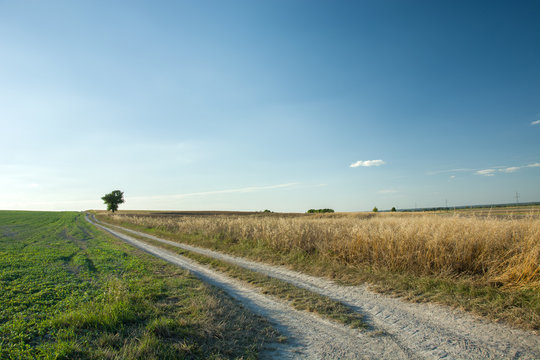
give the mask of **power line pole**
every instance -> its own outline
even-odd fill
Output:
[[[516,191],[515,195],[516,201],[517,206],[519,203],[519,198],[520,196],[518,192]]]

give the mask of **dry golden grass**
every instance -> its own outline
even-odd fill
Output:
[[[269,216],[186,216],[168,217],[122,214],[112,215],[112,221],[128,221],[134,224],[174,233],[179,233],[226,239],[233,242],[245,242],[270,248],[280,252],[299,251],[355,266],[363,266],[400,273],[457,278],[471,278],[482,283],[510,288],[515,287],[540,289],[540,217],[534,215],[518,218],[445,216],[438,214],[382,213],[375,215],[371,213],[342,214],[338,213],[291,217]]]

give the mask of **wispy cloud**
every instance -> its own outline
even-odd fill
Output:
[[[540,120],[537,120],[532,122],[531,121],[531,125],[539,125],[540,124]]]
[[[516,166],[494,166],[490,168],[486,169],[469,169],[465,168],[446,170],[435,171],[427,173],[429,175],[436,175],[446,173],[466,172],[473,173],[476,175],[487,176],[493,176],[498,173],[508,173],[506,174],[514,173],[522,169],[536,167],[540,167],[540,163],[533,163],[528,165]],[[456,175],[451,175],[449,179],[454,179]]]
[[[512,173],[517,171],[522,168],[521,167],[515,166],[514,167],[510,167],[501,169],[499,169],[499,171],[507,173]]]
[[[398,192],[397,190],[393,189],[385,189],[378,191],[378,193],[383,194],[393,194]]]
[[[190,197],[205,196],[222,194],[239,193],[247,193],[258,192],[268,190],[284,188],[292,187],[301,184],[299,183],[284,183],[286,184],[281,184],[266,186],[256,186],[240,188],[219,190],[202,192],[198,192],[178,194],[165,195],[151,196],[140,196],[130,197],[130,199],[139,200],[150,200],[173,199],[180,199]]]
[[[365,167],[380,166],[386,163],[382,160],[366,160],[364,161],[360,160],[355,162],[350,165],[351,168],[361,167]]]
[[[433,171],[426,173],[429,175],[436,175],[445,173],[464,172],[470,172],[477,171],[477,169],[463,168],[459,168],[457,169],[443,170]]]
[[[508,173],[512,173],[517,171],[521,169],[527,168],[540,167],[540,163],[532,163],[534,164],[530,164],[522,166],[504,167],[497,167],[500,172]]]
[[[485,169],[483,170],[479,170],[475,172],[476,175],[489,176],[494,176],[496,169]]]

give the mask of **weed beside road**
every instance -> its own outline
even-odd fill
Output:
[[[277,335],[267,322],[239,306],[221,292],[205,285],[182,269],[148,255],[96,230],[76,213],[16,212],[1,211],[0,217],[0,359],[37,358],[88,359],[144,358],[149,359],[204,358],[255,358],[263,343],[275,340]]]

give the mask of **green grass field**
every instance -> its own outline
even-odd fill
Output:
[[[275,340],[278,335],[265,320],[240,307],[219,291],[205,285],[185,271],[128,246],[93,228],[79,213],[25,212],[0,211],[0,359],[38,358],[53,359],[119,359],[142,358],[146,359],[209,358],[255,358],[264,343]]]

